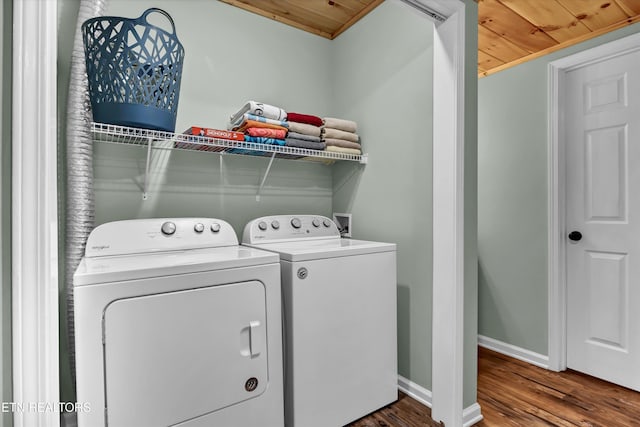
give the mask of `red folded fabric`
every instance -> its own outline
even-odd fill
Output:
[[[319,117],[311,115],[297,113],[291,112],[287,112],[287,120],[293,122],[303,123],[308,124],[319,127],[323,125],[323,120]]]
[[[245,132],[251,136],[258,137],[263,137],[279,139],[284,139],[288,131],[282,129],[278,129],[255,127],[251,127],[247,128]]]

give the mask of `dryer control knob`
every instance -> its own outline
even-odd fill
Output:
[[[293,218],[291,221],[291,225],[296,229],[302,228],[301,227],[301,220],[298,218]]]
[[[316,218],[314,218],[312,222],[313,226],[316,227],[316,228],[320,226],[320,220]]]
[[[331,225],[331,221],[327,219],[326,219],[323,221],[323,225],[326,227],[330,227]]]
[[[220,231],[221,227],[219,223],[212,223],[210,227],[212,232],[216,233]]]
[[[166,221],[168,222],[163,223],[161,227],[161,230],[163,234],[168,235],[173,235],[176,230],[176,224],[170,221]]]
[[[258,228],[262,231],[266,231],[267,229],[267,223],[263,221],[260,221],[258,224]]]
[[[271,226],[274,230],[278,230],[280,226],[279,221],[275,220],[273,222],[272,220]]]
[[[202,233],[204,230],[204,225],[201,223],[196,223],[194,226],[194,231],[198,233]]]

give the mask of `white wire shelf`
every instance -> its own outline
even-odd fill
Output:
[[[96,141],[129,145],[147,146],[151,140],[156,145],[152,148],[178,150],[199,151],[241,155],[259,155],[270,157],[275,153],[275,158],[280,158],[294,160],[300,160],[353,161],[365,164],[367,160],[367,154],[360,155],[267,144],[262,144],[220,139],[203,136],[191,135],[135,128],[99,123],[92,123],[91,130]],[[174,144],[159,144],[169,141]]]
[[[260,201],[260,194],[275,158],[291,160],[318,161],[330,164],[336,161],[351,161],[366,165],[368,158],[366,154],[359,155],[268,144],[262,144],[213,138],[204,136],[183,134],[99,123],[92,122],[90,127],[94,141],[108,143],[143,147],[147,147],[147,160],[143,188],[143,199],[147,200],[147,179],[148,181],[151,151],[156,149],[165,150],[196,151],[214,153],[222,155],[261,156],[270,158],[267,168],[260,184],[256,199]]]

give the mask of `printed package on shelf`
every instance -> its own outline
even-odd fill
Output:
[[[193,126],[183,132],[183,134],[188,135],[199,136],[209,138],[221,139],[235,141],[244,142],[244,134],[240,132]],[[219,147],[213,147],[200,143],[194,140],[193,142],[177,141],[174,143],[175,148],[189,149],[211,151],[220,151]]]

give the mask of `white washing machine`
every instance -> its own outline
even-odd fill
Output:
[[[89,236],[85,255],[74,276],[77,401],[85,405],[78,413],[78,427],[142,427],[146,426],[231,427],[284,426],[280,278],[279,258],[275,254],[238,245],[236,234],[229,224],[221,220],[202,218],[146,219],[113,222],[98,226]]]
[[[302,215],[265,216],[252,221],[244,229],[243,244],[280,254],[285,334],[285,422],[288,427],[336,427],[344,425],[397,400],[396,244],[391,244],[341,238],[336,225],[327,217]]]

